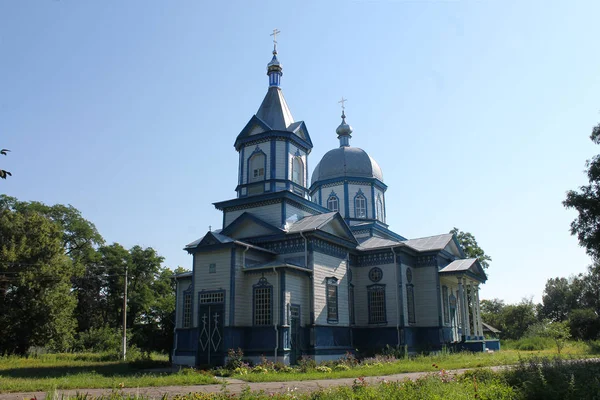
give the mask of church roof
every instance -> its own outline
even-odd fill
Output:
[[[313,185],[319,181],[342,177],[350,177],[373,178],[383,182],[383,173],[377,162],[372,158],[363,150],[357,147],[346,146],[342,146],[326,153],[314,169],[311,182]]]
[[[336,212],[330,212],[328,213],[319,214],[312,216],[308,216],[290,225],[287,230],[288,233],[293,233],[309,231],[318,229],[326,224],[334,218]]]
[[[455,272],[466,271],[470,269],[477,260],[476,258],[472,258],[468,259],[464,259],[456,260],[447,265],[447,266],[443,268],[438,272]]]
[[[273,254],[277,254],[275,252],[244,242],[234,239],[224,235],[220,234],[221,230],[215,231],[210,231],[204,236],[196,240],[185,246],[184,250],[189,250],[195,249],[202,246],[211,246],[217,244],[227,244],[231,243],[251,248],[257,250]]]
[[[408,246],[418,251],[425,251],[442,250],[447,246],[449,242],[453,240],[453,234],[442,234],[428,237],[413,239],[408,240],[404,243]]]
[[[256,116],[265,123],[273,130],[286,131],[294,122],[293,117],[281,90],[279,87],[270,87],[265,97],[256,114]]]
[[[388,248],[394,246],[402,245],[404,242],[395,241],[383,238],[377,237],[370,237],[370,238],[362,242],[357,249],[360,250],[369,250],[377,248]]]

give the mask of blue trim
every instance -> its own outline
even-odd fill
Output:
[[[252,298],[252,326],[271,326],[273,322],[274,313],[273,294],[273,285],[269,283],[264,275],[259,279],[257,283],[253,285]],[[255,323],[256,298],[256,288],[270,288],[270,318],[271,320],[269,324],[259,325]]]
[[[374,267],[370,269],[368,275],[370,281],[376,283],[380,282],[382,280],[383,276],[383,272],[381,268],[377,267]],[[377,277],[372,277],[371,274],[373,273],[379,273],[379,276]]]
[[[355,290],[354,292],[355,287],[354,284],[350,283],[348,285],[348,293],[349,315],[349,325],[354,325],[356,324],[355,313]],[[352,293],[352,296],[349,295]]]
[[[305,187],[284,179],[266,179],[260,182],[266,183],[271,185],[267,192],[271,191],[271,187],[276,187],[276,183],[286,183],[286,190],[292,188],[298,192],[301,192],[301,197],[305,196],[309,192]],[[257,184],[257,182],[251,182],[253,183],[248,183],[236,186],[235,190],[238,191],[239,197],[249,197],[247,196],[253,197],[257,194],[248,194],[247,191],[245,195],[239,194],[241,193],[241,189],[249,187]]]
[[[263,192],[264,190],[264,181],[268,179],[266,178],[267,166],[267,157],[265,152],[261,150],[259,145],[257,145],[255,149],[250,155],[246,161],[247,166],[247,170],[246,173],[247,177],[246,181],[248,185],[253,184],[262,183],[263,185]],[[263,167],[264,174],[264,178],[261,180],[250,182],[250,163],[253,157],[257,155],[262,154],[264,158]]]
[[[196,289],[195,282],[195,265],[196,267],[195,258],[195,254],[192,254],[192,289],[193,293],[192,298],[192,319],[191,324],[193,328],[194,326],[194,316],[196,311],[194,308],[194,297]]]
[[[408,323],[411,324],[416,324],[416,308],[414,298],[414,284],[410,283],[408,283],[407,285],[406,283],[407,301]],[[412,307],[409,306],[412,304]],[[410,288],[411,290],[408,289]]]
[[[349,218],[349,204],[348,183],[346,182],[344,182],[344,205],[345,209],[344,212],[345,218]]]
[[[285,225],[287,217],[286,219],[286,216],[287,211],[286,208],[286,201],[282,201],[281,206],[281,225],[282,227]]]
[[[221,211],[229,211],[229,209],[236,207],[253,207],[257,204],[269,201],[281,199],[286,199],[297,203],[302,206],[304,206],[311,210],[313,210],[315,214],[320,213],[327,213],[331,211],[326,208],[322,207],[315,203],[289,191],[278,191],[280,192],[267,193],[228,200],[220,202],[214,203],[215,208]]]
[[[325,277],[326,284],[325,288],[326,294],[325,292],[326,302],[326,309],[327,323],[339,323],[339,281],[337,277],[333,276],[333,277]],[[329,308],[330,301],[329,294],[329,290],[330,286],[335,288],[335,297],[336,305],[335,318],[330,317]]]
[[[289,174],[289,168],[290,142],[286,140],[285,145],[285,159],[284,157],[285,163],[285,173],[286,189],[289,190],[290,188],[289,184],[291,181]]]
[[[441,286],[439,275],[439,273],[436,278],[437,278],[436,283],[436,293],[438,308],[438,324],[439,326],[443,326],[443,317],[442,302],[441,289],[440,284]]]
[[[372,207],[372,213],[373,219],[376,219],[375,204],[375,189],[374,185],[371,185],[371,189]]]
[[[318,193],[319,203],[318,203],[321,207],[322,205],[322,189],[323,188],[319,187]]]
[[[279,271],[280,283],[280,317],[278,326],[279,325],[284,325],[285,321],[285,299],[286,281],[285,270],[281,270]]]
[[[276,138],[291,141],[303,150],[309,152],[313,146],[311,139],[305,124],[303,121],[297,121],[298,126],[293,132],[289,131],[272,130],[271,127],[255,115],[254,115],[238,135],[234,144],[235,149],[239,151],[240,147],[248,143],[263,140],[266,138]],[[260,126],[265,131],[258,134],[250,135],[250,133],[256,125]],[[303,127],[307,139],[304,139],[295,133]]]
[[[368,319],[368,323],[374,325],[383,325],[387,324],[387,317],[386,284],[372,284],[372,285],[366,285],[367,291]],[[373,321],[373,317],[371,312],[371,308],[370,293],[377,291],[383,291],[383,305],[384,321]]]
[[[182,312],[183,310],[181,325],[183,329],[192,328],[193,326],[193,318],[194,314],[193,313],[193,285],[191,282],[187,289],[182,291]],[[185,297],[187,296],[189,295],[191,296],[190,303],[190,326],[186,327],[182,325],[184,325],[185,313]],[[177,314],[176,316],[176,328],[177,326]],[[178,281],[177,286],[179,286],[179,282]]]
[[[403,328],[405,324],[403,303],[404,301],[402,283],[403,285],[402,274],[402,266],[401,262],[396,262],[395,267],[397,270],[397,280],[396,284],[398,292],[398,302],[397,307],[399,307],[399,319],[400,317],[399,325]]]
[[[236,249],[235,247],[231,249],[230,273],[230,294],[229,325],[234,327],[235,293],[235,281],[236,283],[235,274],[235,265]]]
[[[240,185],[244,183],[243,179],[244,173],[244,165],[245,151],[245,147],[242,147],[241,149],[240,172]],[[239,194],[241,195],[241,191]]]
[[[272,180],[277,178],[276,173],[276,142],[275,140],[271,140],[270,153],[270,164],[271,169],[269,178]],[[276,186],[275,182],[271,182],[271,191],[275,191],[276,189],[275,184]]]
[[[337,183],[342,183],[346,181],[350,183],[354,183],[355,182],[359,184],[373,185],[384,192],[389,188],[384,183],[379,180],[375,178],[371,178],[350,176],[342,176],[333,178],[321,180],[313,182],[310,188],[310,192],[315,191],[318,187],[332,184]]]

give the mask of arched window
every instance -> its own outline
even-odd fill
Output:
[[[304,164],[301,158],[302,157],[297,156],[293,158],[292,165],[292,181],[297,184],[303,186],[304,186]]]
[[[265,179],[265,157],[264,153],[260,152],[255,154],[250,158],[249,167],[249,182],[254,182],[261,181]]]
[[[335,211],[335,212],[339,211],[339,200],[337,196],[333,194],[331,194],[327,202],[327,208],[331,211]]]
[[[354,201],[355,205],[354,203],[355,218],[365,218],[367,217],[366,208],[366,199],[364,195],[360,194],[359,194],[355,197]]]
[[[385,222],[385,217],[384,212],[383,201],[381,195],[379,195],[377,196],[376,207],[376,218],[382,222]]]

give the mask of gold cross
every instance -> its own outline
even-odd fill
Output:
[[[277,41],[276,39],[277,35],[281,33],[278,29],[274,29],[272,34],[269,35],[272,36],[273,36],[274,50],[275,52],[276,50]]]
[[[345,110],[345,104],[344,104],[347,100],[348,99],[344,99],[342,96],[342,99],[339,101],[337,102],[342,104],[342,110]]]

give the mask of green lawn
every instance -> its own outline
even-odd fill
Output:
[[[52,354],[29,358],[15,357],[0,357],[0,392],[41,391],[47,391],[56,389],[99,388],[118,388],[122,385],[126,387],[160,386],[175,385],[191,385],[219,383],[217,379],[210,375],[204,374],[191,370],[184,370],[180,372],[157,372],[152,369],[168,369],[168,363],[165,358],[133,362],[111,361],[109,356],[98,354]]]

